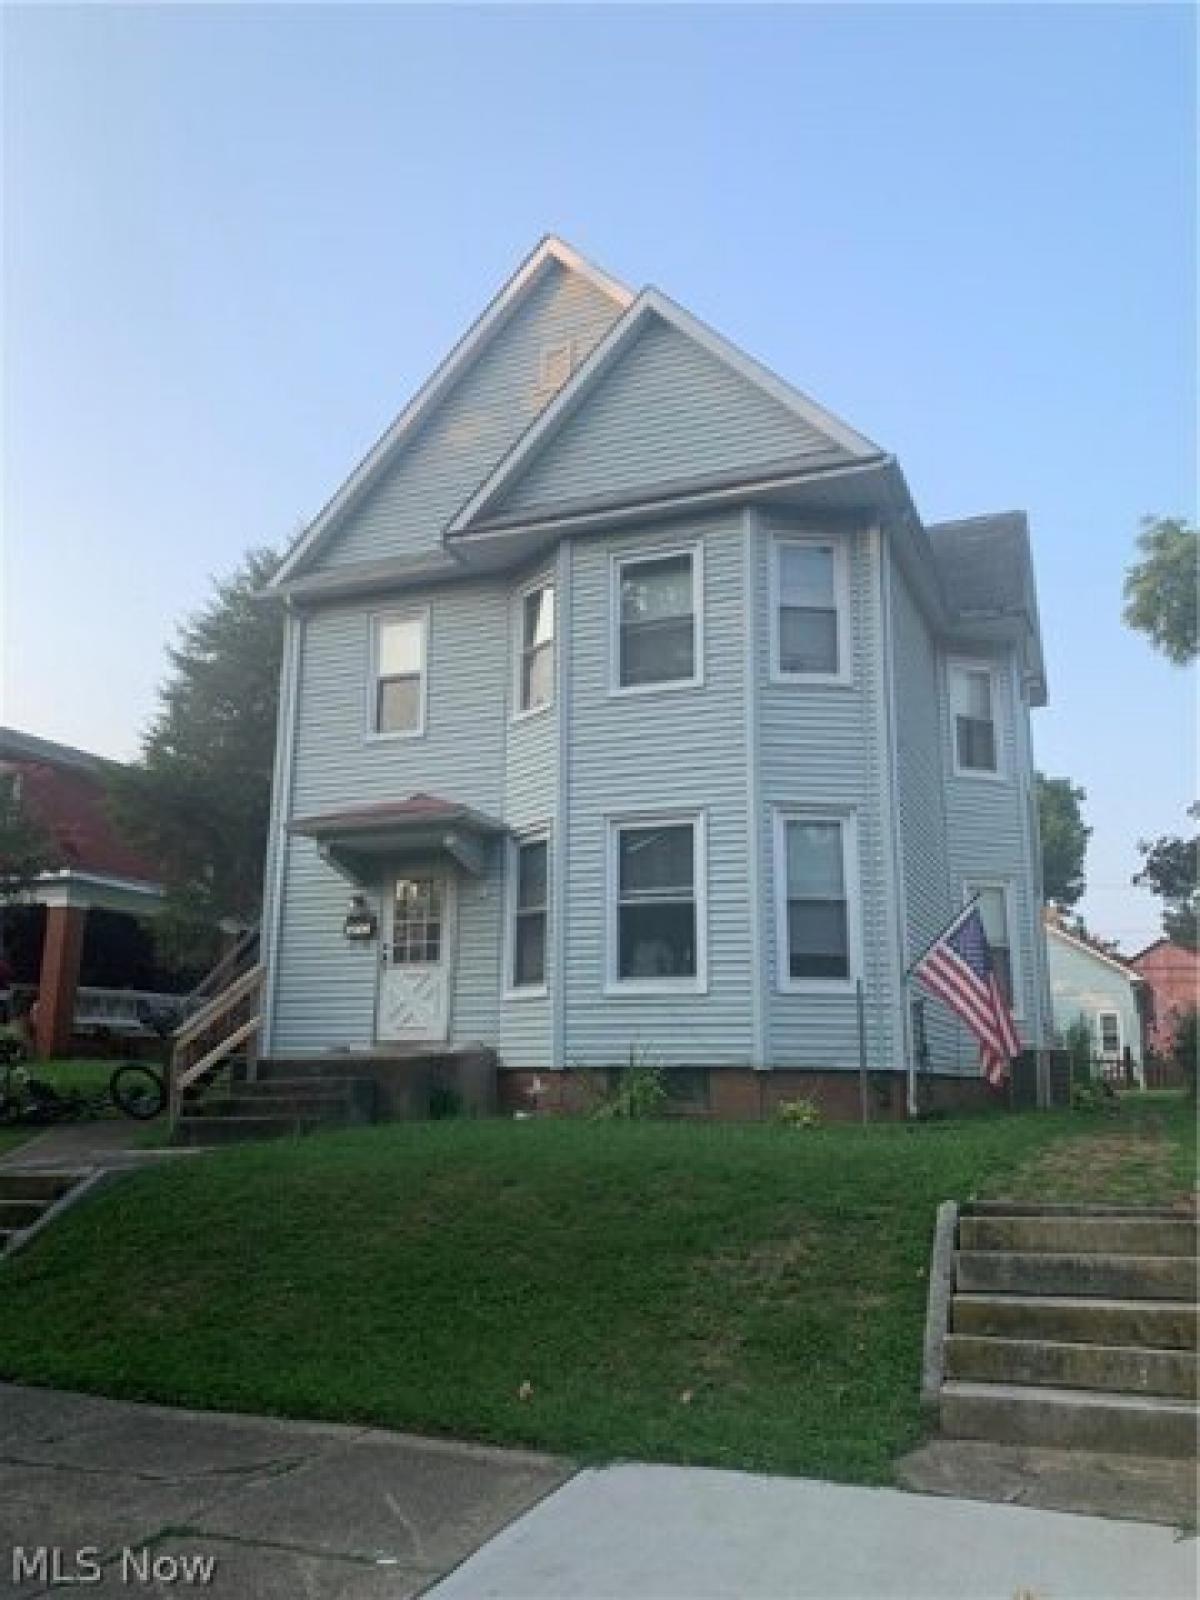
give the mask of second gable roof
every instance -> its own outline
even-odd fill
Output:
[[[446,529],[449,534],[585,501],[594,494],[633,498],[680,482],[741,472],[749,475],[782,467],[799,470],[878,459],[883,453],[870,441],[768,371],[653,288],[640,295],[540,416],[483,482]]]

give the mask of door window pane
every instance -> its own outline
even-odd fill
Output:
[[[393,965],[416,965],[437,963],[441,958],[443,915],[442,885],[438,877],[399,878],[396,883],[393,910],[393,933],[391,959]]]
[[[683,554],[624,563],[620,566],[619,599],[619,685],[626,686],[689,680],[696,676],[693,560],[690,553]]]

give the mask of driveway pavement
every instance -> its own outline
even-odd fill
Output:
[[[101,1574],[83,1593],[172,1596],[198,1589],[222,1600],[393,1600],[428,1593],[431,1600],[952,1600],[1172,1600],[1196,1593],[1196,1543],[1165,1528],[1001,1505],[704,1469],[630,1465],[575,1473],[570,1463],[540,1455],[422,1439],[378,1430],[169,1409],[0,1384],[0,1597],[68,1592],[51,1580]],[[214,1564],[206,1584],[198,1560]]]

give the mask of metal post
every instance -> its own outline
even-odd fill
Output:
[[[860,976],[856,981],[856,991],[859,1055],[859,1077],[861,1122],[865,1125],[869,1122],[867,1059],[864,984]]]

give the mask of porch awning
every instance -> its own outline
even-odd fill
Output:
[[[294,820],[289,826],[290,833],[315,840],[324,859],[356,883],[367,883],[375,877],[381,862],[447,855],[471,875],[481,876],[485,869],[485,842],[508,831],[504,823],[468,806],[428,793],[415,793],[402,800],[362,806]]]

